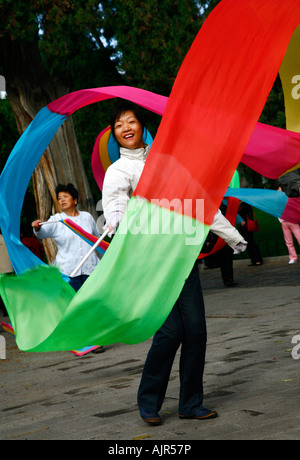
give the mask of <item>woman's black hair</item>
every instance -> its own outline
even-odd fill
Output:
[[[72,183],[68,183],[67,185],[59,184],[57,186],[55,190],[57,199],[58,199],[58,194],[61,192],[66,192],[70,194],[73,198],[73,199],[77,199],[78,202],[78,195],[79,195],[77,190]]]
[[[114,127],[116,122],[124,112],[128,111],[132,111],[144,130],[145,126],[145,122],[143,114],[141,112],[140,108],[131,102],[126,100],[119,100],[112,110],[110,120],[110,125],[112,134],[115,139],[115,132]]]

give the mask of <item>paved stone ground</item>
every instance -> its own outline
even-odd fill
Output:
[[[0,329],[0,333],[6,340],[6,360],[0,360],[0,440],[104,440],[114,442],[142,440],[184,442],[188,440],[293,440],[300,439],[300,379],[299,372],[300,360],[292,358],[292,338],[300,333],[300,293],[299,286],[300,264],[288,266],[286,257],[276,260],[269,260],[261,267],[248,267],[247,261],[235,262],[235,279],[239,285],[233,288],[224,288],[219,269],[207,270],[200,268],[200,275],[205,299],[208,330],[207,362],[204,381],[205,393],[205,406],[217,410],[219,417],[211,421],[179,420],[177,413],[179,382],[178,366],[179,354],[175,360],[166,398],[161,413],[163,424],[159,427],[150,427],[141,420],[137,412],[136,395],[143,364],[151,341],[132,346],[117,344],[107,347],[104,354],[91,354],[78,358],[67,352],[60,352],[43,354],[25,353],[18,350],[13,337]]]

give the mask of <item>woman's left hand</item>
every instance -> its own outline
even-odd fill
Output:
[[[243,239],[235,246],[234,251],[233,255],[234,254],[238,254],[244,252],[247,248],[247,244],[249,243]]]

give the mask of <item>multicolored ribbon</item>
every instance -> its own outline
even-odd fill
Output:
[[[300,223],[300,197],[294,198],[288,198],[284,192],[265,189],[228,189],[224,196],[229,197],[233,197],[245,202],[273,216],[294,223]]]
[[[39,113],[17,143],[0,178],[0,223],[15,269],[22,276],[12,277],[1,276],[0,291],[12,322],[19,348],[28,351],[46,351],[79,349],[91,343],[138,343],[152,336],[169,314],[200,251],[210,225],[254,131],[267,97],[277,75],[292,36],[300,21],[300,1],[261,0],[222,0],[203,25],[181,67],[168,100],[145,92],[142,104],[138,96],[141,90],[121,88],[83,90],[65,96],[50,104]],[[100,263],[76,295],[55,268],[46,266],[31,258],[25,264],[18,234],[22,202],[32,171],[61,123],[76,110],[85,105],[116,96],[125,97],[163,115],[139,183],[115,236]],[[158,230],[149,234],[149,215]],[[199,212],[198,201],[204,199],[204,215]]]
[[[70,219],[65,219],[60,221],[64,224],[71,230],[76,234],[82,238],[86,242],[92,246],[97,242],[98,238],[98,237],[87,232],[81,227]],[[100,253],[99,254],[103,255],[108,247],[109,243],[103,240],[98,244],[100,245],[96,247],[96,251]]]

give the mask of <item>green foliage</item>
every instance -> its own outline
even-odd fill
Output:
[[[286,120],[285,118],[285,114],[284,97],[280,77],[278,76],[275,81],[264,108],[259,120],[259,122],[273,126],[285,129]],[[275,181],[267,178],[262,177],[261,175],[249,168],[242,164],[240,164],[238,169],[240,176],[244,178],[251,187],[256,188],[264,188],[273,189],[275,185]]]
[[[120,84],[121,78],[110,58],[113,51],[110,46],[105,47],[101,39],[103,35],[103,16],[97,0],[84,0],[68,1],[62,0],[55,2],[48,2],[52,5],[39,16],[40,28],[41,32],[40,47],[45,66],[51,74],[58,77],[71,90],[93,87],[95,85],[100,86],[104,84]]]
[[[111,3],[111,8],[104,11],[112,18],[115,29],[115,35],[118,43],[117,48],[121,57],[121,61],[118,67],[129,85],[136,86],[168,96],[179,68],[191,44],[200,28],[202,22],[199,10],[198,2],[191,0],[116,0]]]
[[[115,64],[110,58],[114,51],[110,46],[103,46],[105,20],[99,2],[94,0],[79,0],[75,1],[69,1],[49,2],[54,6],[49,6],[41,15],[39,20],[42,33],[39,45],[45,66],[53,76],[63,82],[69,90],[65,92],[88,88],[124,84],[122,77],[117,71]],[[93,176],[91,168],[91,154],[96,137],[109,123],[110,103],[102,103],[86,107],[76,112],[73,116],[74,125],[87,176],[95,199],[99,198],[99,191]],[[111,31],[108,31],[105,36],[108,42],[111,37]]]
[[[269,95],[261,116],[259,120],[262,123],[268,124],[274,126],[285,129],[286,125],[285,112],[284,97],[280,77],[278,76],[274,83],[273,87]]]
[[[12,40],[18,39],[30,41],[35,39],[37,28],[36,3],[40,2],[15,0],[0,0],[0,37],[9,35]]]
[[[63,82],[67,92],[85,88],[125,84],[142,88],[168,96],[179,68],[204,19],[220,0],[199,1],[193,0],[104,0],[100,2],[96,0],[0,0],[0,35],[25,41],[39,40],[39,47],[45,68],[53,77],[53,81]],[[93,177],[90,164],[93,145],[97,136],[109,123],[109,114],[114,101],[110,100],[99,104],[93,104],[76,112],[73,117],[77,138],[88,177],[95,199],[100,195]],[[8,102],[0,99],[0,171],[18,136],[13,117]],[[277,78],[260,119],[261,122],[285,128],[284,103],[280,79]],[[245,177],[250,185],[255,187],[272,186],[271,182],[240,164],[239,170],[241,175]],[[148,117],[148,126],[154,136],[160,121],[159,116],[145,112]]]
[[[38,44],[45,69],[52,75],[53,81],[64,85],[66,93],[80,89],[124,84],[123,80],[116,68],[115,63],[110,58],[114,51],[110,46],[104,46],[102,40],[105,22],[102,9],[98,1],[92,0],[58,0],[52,1],[44,0],[19,2],[5,1],[5,3],[0,0],[1,28],[3,35],[8,34],[12,38],[27,41],[39,39]],[[90,163],[92,148],[97,135],[108,124],[110,108],[108,104],[95,104],[79,111],[73,116],[74,124],[78,142],[87,174],[95,200],[99,192],[92,174]],[[112,30],[109,26],[105,36],[107,42],[111,39]],[[10,150],[6,149],[6,157]]]

